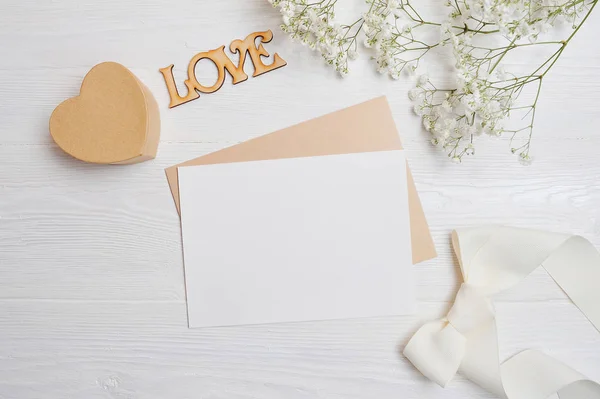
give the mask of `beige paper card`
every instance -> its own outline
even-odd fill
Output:
[[[402,146],[386,97],[380,97],[339,111],[338,111],[211,153],[168,168],[165,171],[176,206],[179,212],[178,166],[187,166],[264,160],[368,152],[401,150]],[[437,256],[420,200],[410,170],[407,170],[413,265]]]

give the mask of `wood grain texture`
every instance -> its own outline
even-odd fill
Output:
[[[445,391],[423,378],[399,353],[420,322],[444,314],[459,285],[459,272],[449,245],[449,233],[454,227],[498,223],[582,234],[600,248],[600,164],[599,157],[600,52],[596,43],[600,33],[600,13],[593,14],[545,81],[536,123],[533,166],[523,167],[509,154],[506,140],[482,142],[476,158],[455,166],[430,146],[406,96],[409,79],[393,82],[377,74],[364,57],[352,64],[352,74],[342,81],[310,51],[293,43],[278,29],[279,15],[263,0],[232,0],[225,2],[165,1],[3,0],[0,29],[0,223],[0,399],[25,398],[213,398],[492,398],[459,376]],[[187,330],[179,222],[162,169],[168,166],[382,94],[388,95],[440,257],[417,267],[419,316],[196,330]],[[162,140],[155,161],[121,167],[84,164],[61,152],[48,133],[48,117],[57,104],[77,93],[82,78],[92,65],[110,60],[126,65],[151,89],[159,104],[162,120]],[[600,336],[545,273],[537,270],[516,288],[497,298],[502,358],[529,347],[545,350],[593,379],[600,380]],[[233,88],[229,77],[220,91],[170,111],[168,94],[158,69],[173,63],[176,82],[184,81],[189,57],[251,32],[272,28],[275,37],[267,50],[279,53],[289,65]],[[426,0],[423,5],[425,15],[443,15],[438,0]],[[214,72],[200,63],[196,72],[200,83],[214,81]],[[447,82],[447,70],[431,65],[430,73]],[[347,11],[361,7],[360,1],[346,0]]]

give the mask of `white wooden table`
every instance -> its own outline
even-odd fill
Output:
[[[492,396],[458,376],[445,391],[423,378],[401,355],[401,349],[420,322],[444,314],[459,285],[459,271],[448,244],[452,227],[497,223],[582,234],[600,247],[600,48],[600,12],[595,13],[573,41],[544,84],[533,145],[535,164],[524,168],[509,154],[506,140],[488,141],[464,165],[455,165],[430,146],[405,94],[412,84],[406,79],[394,82],[377,74],[362,56],[347,80],[338,79],[313,53],[293,43],[278,29],[279,15],[265,0],[177,1],[2,0],[0,12],[0,398],[119,398],[224,398],[488,398]],[[417,267],[419,310],[418,316],[197,330],[187,329],[179,221],[162,170],[168,166],[382,94],[386,94],[393,108],[440,256]],[[103,166],[84,164],[64,154],[52,141],[47,128],[50,113],[59,102],[78,93],[80,81],[92,65],[110,59],[130,67],[152,90],[161,107],[162,135],[157,160],[132,166]],[[502,358],[526,348],[541,348],[595,380],[600,380],[600,336],[546,274],[539,270],[517,288],[497,299]],[[266,48],[288,60],[287,67],[234,86],[228,81],[219,92],[169,111],[167,91],[158,69],[174,62],[177,81],[183,81],[189,59],[199,51],[212,49],[254,31],[271,28],[276,38]],[[427,12],[442,14],[439,0],[426,0]],[[200,64],[197,75],[210,81],[212,69]]]

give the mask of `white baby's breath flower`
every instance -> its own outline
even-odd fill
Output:
[[[408,23],[404,25],[398,30],[404,35],[407,35],[411,33],[413,26],[412,24]]]
[[[499,65],[496,67],[495,74],[497,79],[503,81],[507,79],[507,75],[505,69],[503,65]]]
[[[401,6],[401,1],[399,0],[387,0],[385,1],[386,5],[384,11],[386,13],[394,13],[398,11],[398,10]]]
[[[409,89],[408,95],[409,99],[413,101],[417,100],[419,97],[421,92],[418,89],[414,88],[410,90]]]
[[[414,113],[418,116],[422,116],[424,114],[424,110],[423,105],[419,104],[415,104],[413,108]]]
[[[422,119],[423,127],[424,125],[425,130],[430,131],[432,131],[435,127],[435,122],[426,115],[424,115]]]
[[[445,44],[447,39],[451,38],[452,33],[451,28],[452,30],[452,24],[448,21],[446,21],[441,24],[440,29],[440,40],[441,40],[443,44]]]
[[[422,87],[428,83],[429,81],[429,77],[425,74],[421,74],[417,79],[417,85],[418,87]]]
[[[452,111],[452,107],[449,101],[448,100],[444,100],[441,105],[442,109],[443,109],[448,112],[450,112]]]
[[[440,44],[449,46],[455,73],[455,85],[438,89],[425,73],[416,78],[415,87],[408,92],[409,99],[415,103],[413,111],[422,118],[424,128],[431,132],[433,143],[444,148],[453,161],[460,162],[464,155],[471,155],[475,153],[474,140],[483,134],[496,138],[504,133],[504,121],[521,110],[530,111],[526,113],[528,126],[519,130],[509,130],[530,138],[514,150],[523,164],[531,162],[529,151],[535,104],[528,106],[516,105],[518,96],[528,84],[541,84],[541,79],[554,62],[548,61],[531,75],[521,75],[513,70],[509,72],[499,62],[505,55],[522,46],[547,45],[567,46],[568,41],[546,41],[541,37],[563,23],[576,29],[589,12],[597,0],[447,0],[443,2],[449,11],[448,18],[440,24],[422,20],[416,10],[416,0],[366,0],[368,8],[358,20],[351,24],[341,25],[335,19],[336,0],[311,1],[307,0],[267,0],[283,14],[281,29],[293,39],[320,53],[324,60],[343,77],[348,73],[349,61],[357,58],[357,44],[362,43],[371,52],[378,71],[394,79],[400,78],[402,72],[410,76],[414,75],[424,55]],[[438,29],[439,41],[428,42],[432,36],[427,29]]]
[[[414,76],[417,70],[417,65],[413,62],[408,62],[405,67],[405,69],[406,73],[410,76]]]
[[[520,153],[519,156],[519,161],[522,165],[529,166],[533,162],[533,158],[527,153]]]

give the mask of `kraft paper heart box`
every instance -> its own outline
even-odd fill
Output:
[[[128,164],[146,161],[156,156],[160,133],[160,120],[158,106],[149,89],[130,71],[125,67],[115,62],[104,62],[93,67],[84,78],[79,95],[62,102],[53,112],[50,119],[50,132],[54,140],[65,152],[82,161],[103,164]]]

